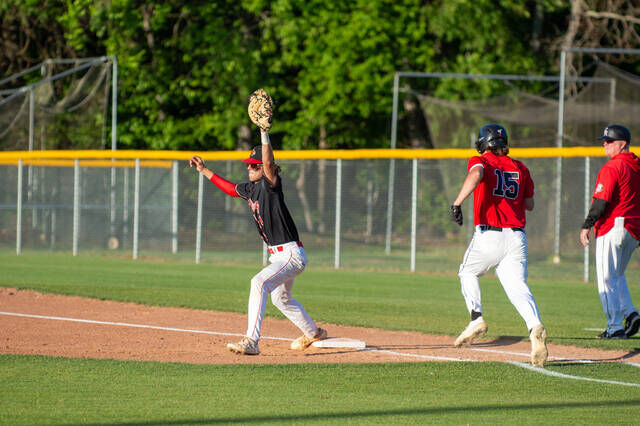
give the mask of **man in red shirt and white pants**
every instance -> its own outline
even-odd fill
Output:
[[[543,367],[548,355],[546,344],[546,330],[541,322],[538,309],[527,283],[528,246],[524,228],[526,224],[526,211],[534,208],[534,185],[527,167],[521,162],[508,157],[508,139],[506,130],[498,124],[487,124],[481,128],[475,147],[481,155],[472,157],[468,163],[468,174],[456,199],[451,207],[452,219],[461,226],[463,222],[461,204],[473,192],[475,232],[459,270],[462,292],[472,320],[455,342],[456,347],[466,346],[487,332],[488,327],[482,316],[481,295],[479,278],[495,266],[499,279],[509,299],[525,321],[530,334],[531,346],[531,362],[534,366]]]
[[[580,232],[580,239],[585,248],[589,243],[590,228],[594,227],[596,239],[596,264],[598,289],[604,313],[607,319],[607,329],[595,337],[613,339],[624,339],[637,333],[640,326],[640,317],[632,302],[625,276],[625,271],[633,252],[640,243],[640,159],[629,151],[630,133],[626,127],[619,125],[608,125],[600,138],[603,142],[605,153],[610,160],[603,166],[598,175],[591,207]],[[623,328],[623,317],[626,321]]]

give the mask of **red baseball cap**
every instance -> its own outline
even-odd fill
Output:
[[[242,161],[249,164],[262,164],[262,145],[258,145],[254,147],[253,148],[249,157],[250,158],[243,159]]]

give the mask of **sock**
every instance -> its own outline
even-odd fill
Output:
[[[471,311],[471,320],[473,321],[478,318],[482,316],[482,313],[477,311]]]

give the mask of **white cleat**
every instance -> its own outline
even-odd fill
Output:
[[[314,337],[310,338],[305,335],[298,338],[292,342],[290,348],[293,350],[303,350],[310,346],[313,342],[323,340],[327,338],[327,331],[319,327]]]
[[[548,356],[548,352],[546,344],[547,333],[545,327],[541,324],[540,324],[533,327],[530,334],[531,345],[532,349],[531,354],[531,361],[532,365],[536,367],[543,368]]]
[[[236,343],[231,343],[227,344],[227,348],[233,352],[240,354],[247,355],[257,355],[261,352],[259,350],[258,344],[248,337],[244,337],[240,342]]]
[[[454,344],[455,347],[461,347],[468,346],[476,339],[487,333],[488,327],[484,321],[482,316],[481,316],[470,322],[463,332],[459,336],[456,340]]]

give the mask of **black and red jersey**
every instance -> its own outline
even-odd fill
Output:
[[[251,182],[236,184],[235,189],[239,196],[247,200],[257,227],[259,234],[266,244],[270,246],[280,245],[288,242],[299,241],[298,231],[285,203],[282,188],[281,178],[277,175],[276,180],[276,185],[272,188],[268,182],[264,177],[256,183]]]

